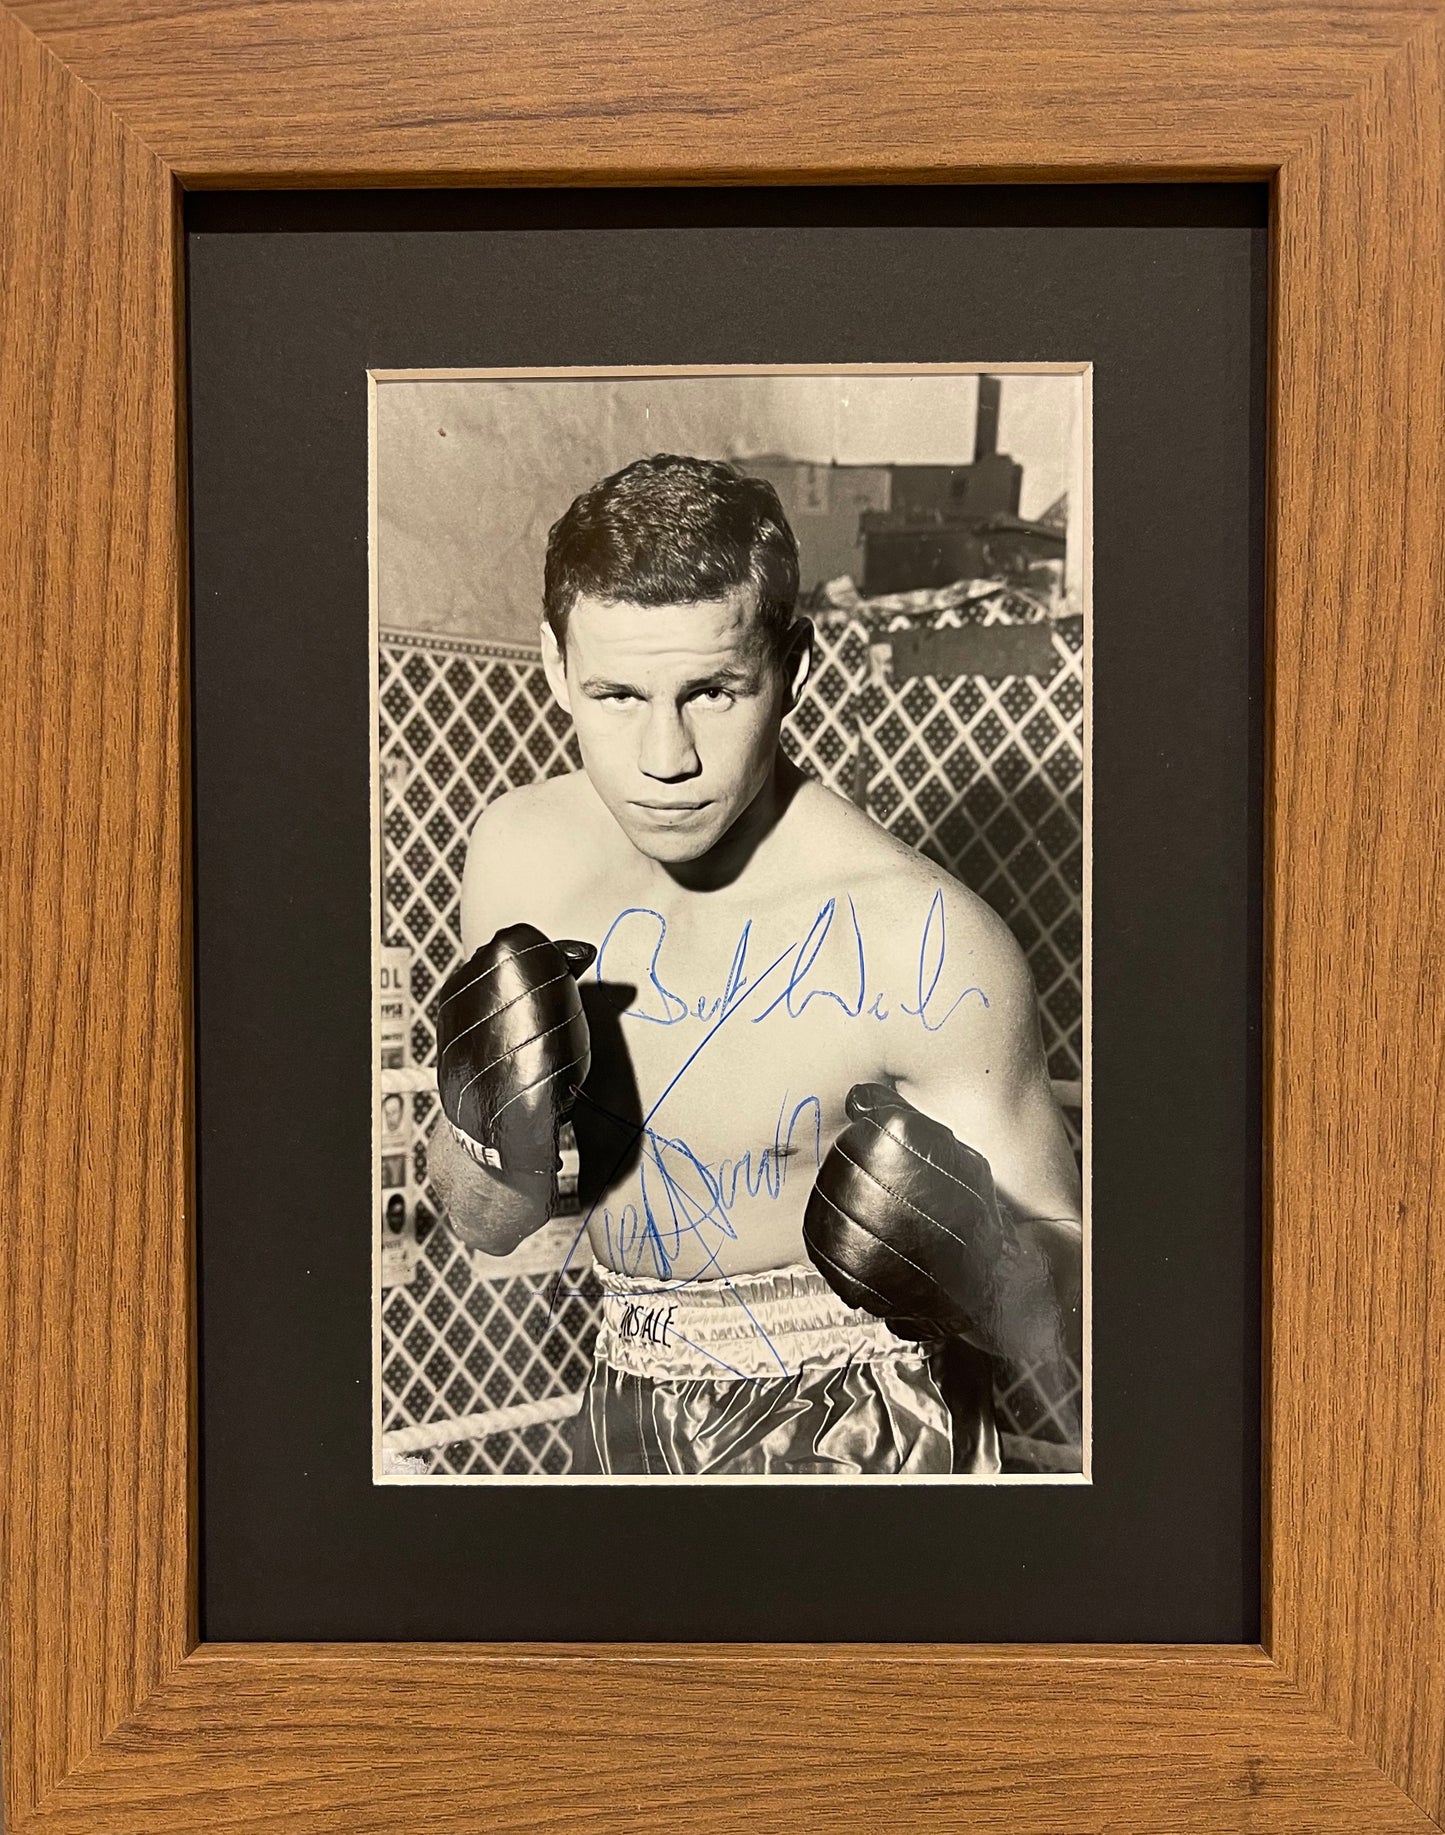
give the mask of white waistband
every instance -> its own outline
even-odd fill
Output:
[[[615,1369],[655,1379],[690,1380],[792,1376],[806,1370],[898,1358],[922,1360],[928,1348],[898,1337],[879,1319],[846,1305],[810,1264],[795,1264],[759,1273],[675,1282],[629,1277],[599,1265],[596,1272],[603,1288],[602,1313],[595,1355]]]

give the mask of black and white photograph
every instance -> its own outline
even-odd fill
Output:
[[[382,1485],[826,1480],[1068,1485],[1090,1482],[1090,365],[1038,364],[370,371],[369,642],[371,646],[374,1138],[373,1479]]]

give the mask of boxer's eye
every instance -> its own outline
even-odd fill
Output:
[[[699,691],[692,699],[710,707],[720,707],[731,703],[733,696],[728,690],[718,687],[710,687]]]

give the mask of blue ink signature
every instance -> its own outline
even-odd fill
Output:
[[[616,1214],[604,1206],[601,1221],[610,1257],[631,1275],[640,1275],[647,1259],[656,1278],[668,1281],[686,1238],[701,1239],[710,1227],[724,1240],[737,1240],[729,1215],[742,1198],[777,1200],[782,1195],[801,1122],[806,1143],[811,1120],[812,1171],[821,1165],[822,1104],[816,1095],[805,1096],[789,1110],[786,1094],[779,1108],[773,1141],[755,1161],[751,1149],[738,1160],[724,1160],[713,1166],[702,1161],[686,1142],[646,1128],[639,1170],[640,1205],[628,1203]],[[705,1267],[717,1266],[720,1242],[706,1256]]]
[[[779,956],[750,983],[744,983],[740,968],[750,927],[746,925],[735,956],[728,987],[716,1013],[702,1039],[687,1055],[640,1123],[629,1126],[630,1136],[603,1183],[603,1190],[608,1189],[638,1140],[648,1135],[651,1123],[664,1103],[702,1053],[736,1012],[751,989],[759,986],[787,960],[787,952]],[[555,1279],[548,1308],[548,1323],[555,1312],[561,1289],[561,1281],[601,1202],[599,1197],[581,1220]],[[723,1275],[724,1282],[786,1373],[786,1366],[754,1314]],[[693,1280],[698,1278],[716,1265],[721,1248],[718,1244]],[[661,930],[658,947],[666,927],[659,913],[657,917]],[[723,1216],[724,1234],[731,1234],[731,1227]],[[608,934],[609,938],[616,927],[615,921]],[[679,1286],[690,1284],[684,1280]]]
[[[925,923],[919,951],[917,984],[917,1004],[913,1006],[901,1002],[901,1011],[916,1017],[928,1032],[937,1032],[968,998],[976,995],[987,1009],[990,1004],[983,990],[975,985],[965,989],[943,1013],[931,1019],[929,1013],[946,958],[946,921],[941,891],[935,890]]]
[[[711,999],[704,993],[688,999],[667,985],[660,968],[668,927],[664,915],[647,907],[628,907],[619,913],[604,935],[591,971],[598,982],[604,982],[608,949],[624,925],[630,941],[650,937],[646,987],[623,1017],[668,1027],[692,1018],[712,1023],[728,1016],[739,999],[791,958],[783,987],[762,1009],[751,1014],[751,1023],[759,1024],[781,1009],[789,1019],[799,1019],[815,999],[831,1002],[849,1019],[888,1020],[891,1010],[883,991],[870,992],[864,936],[856,907],[850,894],[845,900],[851,937],[843,946],[856,966],[856,990],[850,966],[847,989],[831,987],[814,978],[815,967],[836,922],[842,926],[837,898],[829,898],[819,910],[803,940],[791,946],[755,980],[750,981],[746,970],[754,920],[746,920],[739,935],[722,994]],[[989,1000],[980,986],[967,987],[946,1008],[937,994],[947,958],[946,916],[942,892],[935,888],[920,938],[916,977],[916,999],[896,1001],[897,1012],[917,1019],[928,1032],[937,1032],[969,998],[977,997],[986,1008]]]
[[[684,1140],[666,1138],[647,1128],[639,1171],[641,1206],[629,1203],[616,1215],[604,1207],[601,1221],[610,1260],[635,1278],[642,1274],[644,1262],[651,1258],[653,1277],[667,1285],[648,1293],[674,1295],[716,1268],[723,1241],[737,1240],[729,1215],[742,1194],[776,1200],[784,1188],[800,1122],[811,1119],[812,1173],[821,1165],[822,1104],[816,1095],[805,1096],[789,1112],[786,1094],[779,1108],[773,1143],[754,1162],[751,1150],[735,1161],[724,1160],[715,1167],[702,1162]],[[686,1239],[695,1238],[706,1248],[706,1232],[710,1226],[718,1235],[699,1268],[688,1278],[672,1281],[672,1269]],[[746,1313],[784,1375],[792,1374],[775,1344],[725,1276],[726,1288]],[[678,1332],[678,1340],[730,1370],[734,1367]],[[662,1342],[672,1323],[669,1309]]]
[[[607,952],[624,924],[647,950],[647,985],[622,1017],[669,1026],[694,1018],[707,1029],[639,1123],[624,1122],[628,1139],[601,1188],[605,1193],[640,1141],[639,1202],[602,1210],[601,1223],[610,1260],[636,1277],[650,1258],[652,1273],[672,1294],[718,1268],[724,1242],[737,1240],[729,1215],[741,1195],[780,1197],[800,1121],[812,1115],[814,1166],[821,1164],[821,1104],[817,1095],[805,1097],[787,1115],[787,1096],[781,1104],[773,1144],[754,1161],[752,1151],[710,1167],[685,1143],[652,1126],[659,1112],[700,1055],[748,1000],[783,969],[782,986],[769,986],[767,1004],[747,1016],[754,1025],[778,1012],[798,1020],[814,1000],[831,1001],[848,1019],[891,1017],[884,991],[870,991],[863,929],[852,897],[847,896],[845,920],[834,897],[823,904],[805,936],[755,973],[748,972],[754,920],[742,925],[721,994],[687,999],[664,981],[660,960],[667,935],[666,917],[648,907],[628,907],[617,915],[601,941],[592,971],[597,983],[606,980]],[[935,890],[920,937],[914,1001],[898,1000],[896,1009],[935,1034],[970,997],[990,1005],[982,987],[967,987],[949,1004],[937,995],[947,956],[946,914],[941,890]],[[835,923],[848,926],[852,936],[844,945],[850,965],[846,990],[825,985],[814,969]],[[554,1284],[549,1319],[560,1293],[561,1278],[603,1202],[600,1196],[581,1220]],[[702,1264],[690,1277],[673,1281],[672,1272],[687,1241],[705,1250]],[[740,1294],[721,1276],[785,1373],[786,1364]]]

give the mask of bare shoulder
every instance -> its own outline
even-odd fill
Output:
[[[471,833],[493,838],[520,838],[530,831],[540,828],[554,835],[576,824],[585,799],[593,793],[584,772],[572,771],[514,788],[488,802],[475,820]]]
[[[968,1016],[975,1031],[986,1014],[983,1031],[1032,1029],[1036,1018],[1035,991],[1027,960],[1008,926],[987,901],[944,868],[886,830],[847,800],[814,784],[799,811],[810,827],[808,854],[822,863],[854,903],[869,955],[891,986],[907,986],[914,1006],[926,997],[930,1017],[944,1012]]]
[[[587,836],[595,830],[592,820],[596,796],[583,772],[574,772],[511,790],[485,806],[470,831],[462,883],[461,922],[464,949],[471,951],[505,925],[528,921],[549,932],[557,908],[567,904],[573,887],[586,868]]]
[[[1006,956],[1018,950],[1008,926],[984,899],[938,863],[894,835],[844,797],[813,782],[798,794],[798,813],[806,830],[806,854],[820,867],[843,881],[856,900],[864,899],[881,921],[901,920],[939,900],[947,922],[978,948]]]

